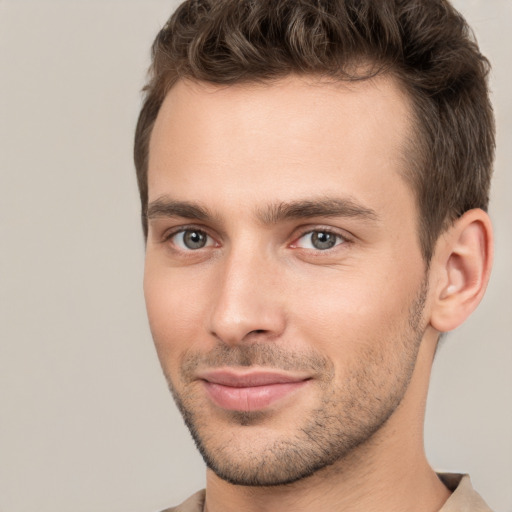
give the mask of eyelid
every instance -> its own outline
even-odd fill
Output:
[[[323,232],[331,234],[342,239],[343,243],[337,243],[331,250],[340,245],[344,245],[353,242],[355,237],[350,233],[345,230],[331,226],[317,225],[302,226],[297,228],[292,236],[292,241],[289,245],[289,247],[300,249],[297,245],[298,240],[307,235],[316,232]],[[217,237],[211,234],[211,230],[204,226],[199,224],[185,224],[172,227],[164,231],[160,238],[160,243],[165,244],[169,242],[175,236],[186,231],[193,230],[203,233],[215,243],[204,248],[213,246],[220,247],[221,245]],[[329,249],[322,250],[317,250],[320,252],[327,252]],[[177,250],[184,250],[178,247]],[[192,249],[190,252],[194,252]]]
[[[291,249],[292,248],[322,252],[327,252],[334,249],[340,245],[344,245],[352,242],[353,238],[350,234],[343,230],[329,226],[314,225],[300,228],[299,232],[293,236],[293,241],[290,245]],[[336,245],[329,249],[310,249],[297,246],[299,239],[316,232],[327,233],[339,238],[342,240],[341,243],[336,243]]]
[[[190,224],[188,225],[184,225],[176,226],[165,231],[162,236],[161,243],[165,244],[170,242],[174,237],[181,233],[188,231],[194,231],[199,232],[205,235],[215,243],[204,247],[205,248],[213,246],[220,246],[219,242],[216,239],[209,231],[208,229],[202,226],[194,224]],[[188,252],[194,252],[202,249],[196,249],[195,251],[191,249],[186,250],[176,246],[175,242],[173,245],[175,246],[177,250]]]

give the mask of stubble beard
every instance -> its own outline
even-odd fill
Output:
[[[222,440],[192,392],[177,392],[168,374],[167,380],[174,399],[206,464],[217,476],[231,484],[249,486],[274,486],[291,484],[345,459],[360,446],[371,440],[387,421],[399,405],[407,389],[412,376],[425,327],[421,322],[428,288],[425,280],[411,306],[407,323],[400,334],[400,340],[393,340],[394,355],[383,354],[383,344],[365,344],[366,348],[358,356],[361,363],[348,371],[342,385],[334,385],[334,365],[331,361],[315,352],[298,354],[285,352],[275,344],[241,344],[234,347],[218,346],[207,355],[189,354],[182,363],[181,380],[186,383],[196,367],[205,362],[212,367],[224,365],[239,366],[256,365],[291,370],[310,370],[321,376],[318,380],[322,393],[321,403],[312,411],[306,411],[306,418],[297,418],[295,425],[290,425],[290,433],[270,439],[262,445],[260,439],[254,448],[238,441],[234,433]],[[228,411],[231,426],[250,428],[263,424],[272,415],[263,411],[245,412]],[[237,428],[239,437],[245,433]],[[383,360],[389,365],[382,369]]]

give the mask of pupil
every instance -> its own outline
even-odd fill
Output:
[[[312,243],[315,248],[319,249],[323,249],[323,250],[331,248],[336,244],[336,236],[329,233],[323,232],[314,232],[312,235]]]
[[[190,249],[198,249],[204,247],[206,243],[206,237],[203,233],[195,231],[189,231],[184,234],[184,242],[186,246]]]

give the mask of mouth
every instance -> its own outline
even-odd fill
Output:
[[[198,377],[203,383],[204,388],[211,401],[220,408],[227,410],[248,412],[261,410],[266,408],[278,401],[293,394],[305,385],[311,380],[309,376],[288,374],[274,371],[254,370],[247,372],[241,372],[230,369],[219,369],[202,372]]]

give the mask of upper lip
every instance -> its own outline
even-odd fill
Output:
[[[310,376],[285,373],[279,371],[267,370],[236,371],[231,369],[215,369],[201,372],[197,375],[198,378],[207,382],[231,387],[253,387],[277,384],[300,382],[310,379]]]

